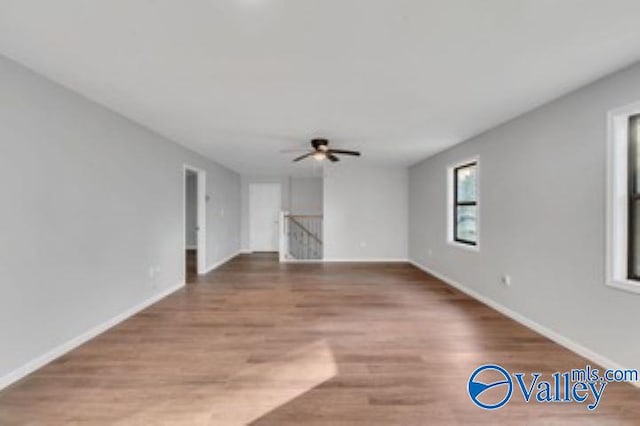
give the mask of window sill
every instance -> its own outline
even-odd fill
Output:
[[[610,287],[620,290],[622,290],[633,293],[640,294],[640,281],[637,281],[626,279],[622,280],[609,280],[606,284]]]
[[[453,240],[449,240],[448,243],[451,246],[459,248],[465,250],[473,252],[478,252],[480,251],[479,246],[478,244],[474,245],[466,244],[458,242]]]

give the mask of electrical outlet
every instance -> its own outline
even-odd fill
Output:
[[[433,251],[430,247],[427,251],[427,254],[429,257],[433,255]]]
[[[150,279],[155,279],[160,273],[160,267],[156,265],[153,265],[148,268],[148,275]]]
[[[510,275],[504,274],[500,276],[500,280],[501,284],[507,287],[510,287],[511,285],[511,279]]]
[[[158,265],[153,265],[148,268],[148,272],[149,280],[148,284],[150,288],[155,290],[156,289],[160,287],[159,278],[161,269]]]

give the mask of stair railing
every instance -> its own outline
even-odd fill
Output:
[[[283,212],[281,221],[282,225],[281,227],[283,243],[281,246],[281,260],[315,260],[322,259],[323,250],[322,231],[322,221],[323,217],[320,215],[293,215]]]

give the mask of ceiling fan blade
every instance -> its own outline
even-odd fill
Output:
[[[340,161],[338,157],[334,155],[330,152],[327,152],[326,156],[329,160],[333,162],[337,162]]]
[[[349,155],[356,156],[360,156],[361,154],[360,152],[356,151],[347,150],[335,149],[329,149],[328,151],[329,153],[338,154]]]
[[[316,152],[309,152],[305,154],[295,158],[294,160],[293,158],[293,162],[297,162],[310,156],[314,154]]]

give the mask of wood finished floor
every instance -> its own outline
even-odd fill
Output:
[[[185,266],[186,280],[188,283],[193,282],[197,280],[197,250],[191,249],[187,249],[185,252]]]
[[[0,393],[0,425],[232,425],[236,424],[285,425],[568,424],[640,424],[640,391],[627,384],[609,384],[598,409],[591,413],[581,404],[524,404],[517,395],[501,410],[485,412],[472,404],[465,389],[469,375],[480,363],[498,363],[512,371],[552,373],[582,367],[587,361],[508,319],[407,264],[313,264],[279,265],[273,255],[242,255]]]

